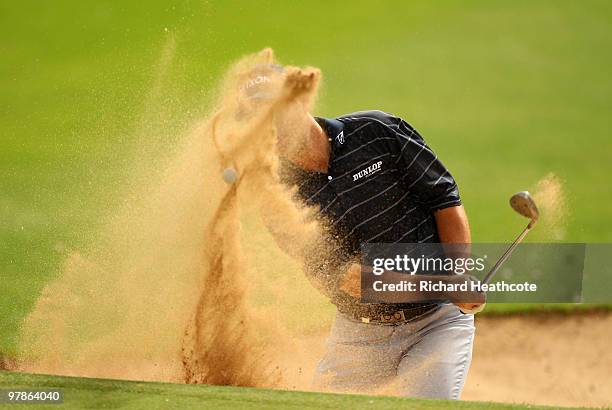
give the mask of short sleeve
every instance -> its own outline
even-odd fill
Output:
[[[415,194],[425,206],[434,211],[461,205],[461,201],[457,185],[452,175],[416,130],[403,120],[397,118],[396,124],[387,126],[389,132],[393,134],[395,140],[392,148],[394,152],[396,165],[400,171],[407,189]]]

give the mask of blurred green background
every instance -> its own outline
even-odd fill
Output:
[[[459,182],[476,241],[509,241],[525,222],[506,206],[510,193],[530,187],[550,171],[564,180],[571,212],[565,242],[612,242],[612,189],[609,182],[612,143],[610,139],[612,36],[612,2],[602,1],[344,1],[148,1],[45,2],[1,0],[0,13],[0,352],[13,350],[20,320],[32,305],[46,280],[57,273],[63,250],[84,247],[101,222],[101,215],[122,201],[119,187],[125,183],[135,151],[165,156],[192,122],[206,112],[221,72],[239,57],[270,45],[284,64],[319,66],[325,75],[317,113],[328,117],[363,109],[380,109],[400,115],[418,129],[443,160]],[[535,230],[531,240],[547,240]]]

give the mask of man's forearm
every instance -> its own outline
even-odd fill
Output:
[[[471,243],[471,235],[467,216],[463,205],[440,210],[434,213],[436,221],[440,242],[445,243],[451,243],[466,244],[466,248],[461,251],[467,255],[471,252],[469,244]],[[483,293],[481,298],[475,298],[473,302],[453,302],[465,313],[477,313],[483,309],[485,302],[485,296]]]

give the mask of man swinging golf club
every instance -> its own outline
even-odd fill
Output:
[[[317,389],[339,391],[370,392],[389,387],[400,395],[458,400],[471,362],[475,318],[470,313],[479,311],[484,303],[484,295],[470,303],[443,303],[365,304],[360,302],[360,266],[356,263],[347,269],[347,262],[358,260],[360,245],[364,243],[412,243],[435,242],[468,244],[471,240],[467,217],[461,202],[457,185],[451,174],[425,142],[419,133],[401,118],[379,111],[364,111],[333,118],[314,118],[309,113],[293,111],[288,117],[279,112],[277,129],[280,155],[284,158],[286,182],[297,186],[298,196],[308,205],[318,207],[320,215],[329,228],[329,246],[334,259],[314,262],[308,272],[312,281],[330,298],[338,310],[324,356],[317,368],[314,383]],[[287,125],[288,120],[303,123],[299,144],[287,143],[295,136]]]
[[[310,138],[298,153],[284,153],[297,183],[299,196],[309,205],[318,207],[325,218],[344,258],[329,266],[320,266],[310,272],[338,309],[325,354],[317,369],[314,386],[323,390],[369,392],[391,385],[397,393],[408,396],[453,399],[459,398],[471,360],[474,326],[473,315],[460,312],[479,310],[484,300],[458,306],[448,303],[362,304],[359,299],[361,266],[355,264],[346,271],[337,272],[337,266],[347,266],[343,262],[357,258],[361,243],[415,243],[426,242],[469,243],[471,239],[467,216],[461,203],[457,186],[451,174],[415,130],[402,119],[380,111],[363,111],[332,119],[311,118]],[[279,139],[290,138],[279,131]]]

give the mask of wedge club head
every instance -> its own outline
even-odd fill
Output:
[[[530,219],[530,221],[528,225],[502,255],[499,259],[483,279],[482,282],[487,284],[490,283],[494,276],[500,268],[503,263],[508,259],[514,250],[522,241],[537,221],[539,216],[539,212],[535,202],[528,191],[522,191],[513,195],[510,199],[510,205],[519,214]]]
[[[510,199],[510,204],[513,209],[518,213],[523,216],[530,219],[530,228],[537,222],[539,216],[539,212],[537,207],[533,199],[528,191],[522,191],[513,195]]]

